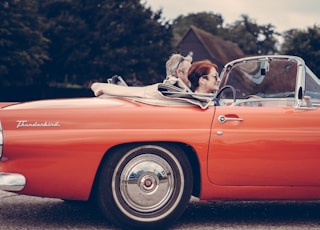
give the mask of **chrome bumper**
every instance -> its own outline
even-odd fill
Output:
[[[26,179],[23,175],[15,173],[4,173],[0,172],[0,190],[6,191],[10,191],[15,192],[20,191],[25,187],[26,183]]]

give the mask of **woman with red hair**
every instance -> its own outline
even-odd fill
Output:
[[[201,61],[193,62],[188,72],[188,76],[189,80],[191,83],[191,90],[195,92],[196,93],[205,93],[203,94],[213,93],[219,90],[219,86],[220,80],[218,72],[218,66],[210,61],[208,60],[205,60]]]

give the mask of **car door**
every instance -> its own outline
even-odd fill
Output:
[[[319,131],[320,123],[320,115],[319,108],[310,110],[301,110],[290,107],[277,107],[219,106],[216,110],[212,126],[208,159],[208,174],[211,182],[218,185],[240,185],[247,186],[264,185],[275,186],[279,185],[298,186],[306,185],[309,186],[320,184],[320,135]]]

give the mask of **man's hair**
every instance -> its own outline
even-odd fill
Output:
[[[191,54],[189,54],[185,57],[180,54],[173,54],[168,60],[166,63],[166,75],[169,76],[176,76],[176,70],[180,70],[185,71],[182,65],[179,65],[185,60],[191,63],[192,62],[192,58]]]

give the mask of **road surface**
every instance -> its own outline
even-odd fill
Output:
[[[316,202],[221,202],[217,203],[205,202],[198,202],[197,200],[191,199],[190,205],[180,219],[171,225],[170,229],[238,229],[282,229],[320,229],[320,201]],[[97,229],[116,229],[108,222],[95,210],[86,204],[81,202],[70,203],[59,199],[40,198],[20,195],[0,191],[0,229],[10,230],[13,229],[50,229],[54,230],[63,229]]]

